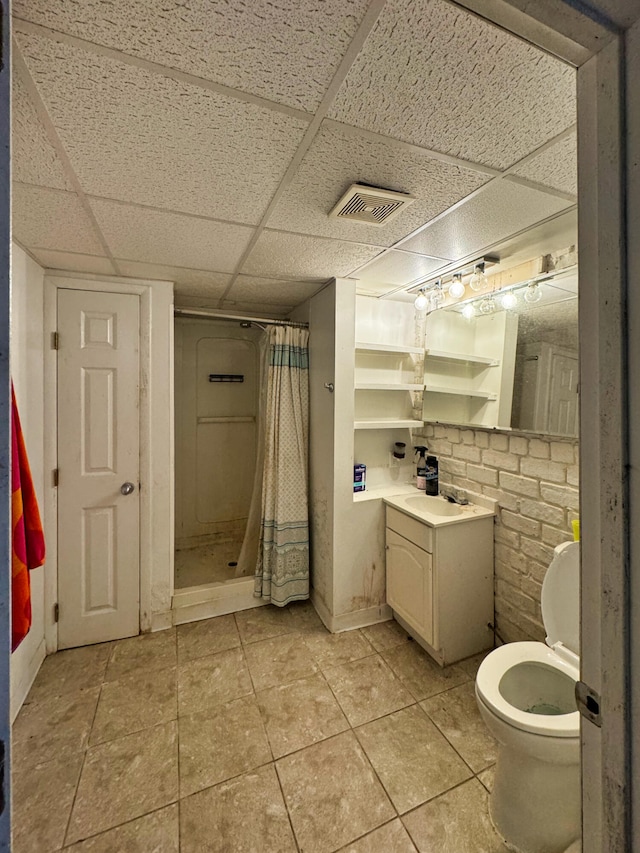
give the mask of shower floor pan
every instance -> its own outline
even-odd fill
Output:
[[[268,603],[253,596],[254,582],[254,577],[247,578],[236,578],[222,582],[216,582],[175,590],[172,605],[174,613],[173,624],[181,624],[261,606]]]

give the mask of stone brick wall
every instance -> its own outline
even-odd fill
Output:
[[[578,517],[579,504],[578,471],[578,441],[514,435],[493,430],[472,429],[426,424],[420,434],[413,436],[417,444],[419,437],[439,459],[440,482],[493,498],[499,506],[495,527],[495,604],[497,632],[504,641],[531,640],[544,641],[545,634],[540,609],[541,585],[556,545],[573,538],[571,521]]]

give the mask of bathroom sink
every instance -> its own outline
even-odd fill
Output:
[[[432,527],[438,527],[480,519],[495,515],[495,509],[494,502],[481,496],[476,496],[484,502],[480,505],[475,500],[466,505],[461,505],[448,502],[443,496],[429,496],[418,493],[414,490],[410,493],[403,493],[384,497],[384,503]]]
[[[462,506],[449,502],[442,497],[419,495],[407,497],[404,501],[405,505],[410,508],[425,511],[433,515],[447,517],[451,517],[460,515],[464,512]]]

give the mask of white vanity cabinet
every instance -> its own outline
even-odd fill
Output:
[[[493,601],[493,514],[484,512],[474,515],[472,510],[467,510],[454,519],[437,520],[433,525],[387,504],[386,511],[386,558],[387,600],[397,620],[441,666],[452,663],[493,647]]]

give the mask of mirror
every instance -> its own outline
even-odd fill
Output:
[[[425,421],[514,430],[550,435],[578,437],[578,276],[576,267],[516,285],[509,290],[496,293],[490,311],[482,313],[489,294],[481,294],[473,302],[473,314],[468,307],[469,300],[434,311],[427,316],[425,346],[425,386],[423,417]],[[513,294],[514,299],[504,309],[502,302],[505,293]]]
[[[519,430],[553,435],[578,437],[579,399],[578,321],[577,271],[542,285],[544,295],[540,302],[518,311],[519,320],[514,377],[511,428]]]

